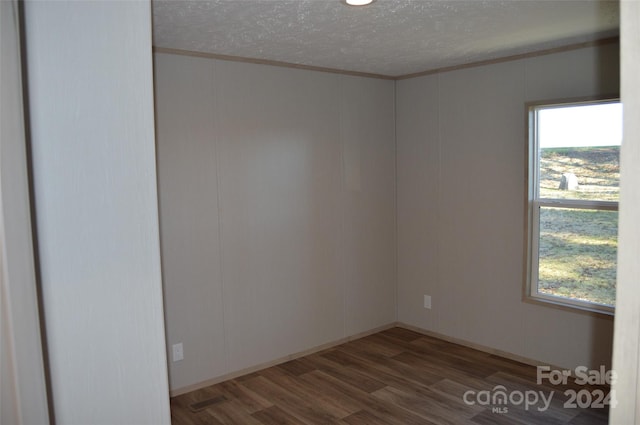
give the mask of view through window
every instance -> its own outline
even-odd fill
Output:
[[[529,189],[530,221],[529,296],[550,301],[613,313],[615,301],[619,182],[619,159],[622,134],[622,107],[618,100],[567,104],[542,105],[530,107],[530,164]]]

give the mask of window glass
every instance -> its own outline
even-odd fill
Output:
[[[568,305],[612,312],[615,301],[619,184],[619,161],[622,136],[622,105],[617,101],[564,104],[540,105],[530,108],[530,162],[530,200],[528,293],[531,297]]]
[[[584,301],[613,306],[615,302],[615,294],[618,215],[616,211],[540,207],[540,220],[538,290],[542,294],[571,298]]]

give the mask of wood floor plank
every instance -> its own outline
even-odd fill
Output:
[[[589,411],[582,411],[572,419],[569,423],[571,425],[606,425],[608,422],[608,415],[603,411],[595,411],[597,412]]]
[[[301,423],[314,424],[330,424],[340,418],[326,411],[322,406],[315,404],[310,404],[306,402],[270,380],[261,376],[243,382],[243,385],[264,397],[273,400],[274,404],[301,421]]]
[[[359,411],[342,420],[342,423],[350,425],[388,425],[391,423],[384,420],[367,411]]]
[[[326,412],[336,419],[340,419],[345,417],[360,410],[360,406],[349,399],[335,393],[324,391],[316,386],[309,383],[303,379],[299,379],[276,368],[270,368],[261,372],[261,375],[290,392],[307,404],[314,404],[319,406]]]
[[[192,412],[187,406],[182,403],[171,400],[171,414],[172,424],[189,425],[221,425],[219,421],[211,416],[208,412],[204,411],[198,412]]]
[[[423,335],[417,332],[407,329],[400,327],[395,327],[379,332],[376,334],[391,336],[398,339],[405,341],[410,342],[422,337]]]
[[[397,355],[405,351],[405,349],[396,345],[391,345],[386,343],[380,342],[376,340],[375,336],[370,336],[350,342],[344,345],[344,347],[352,347],[355,349],[363,350],[372,353],[377,354],[388,357],[392,357]]]
[[[468,412],[463,413],[458,411],[445,409],[432,402],[425,403],[426,400],[415,394],[408,393],[391,387],[381,389],[372,394],[379,399],[398,406],[406,410],[414,413],[422,417],[425,423],[441,425],[458,425],[462,422],[467,422],[473,415]]]
[[[312,376],[316,379],[324,381],[324,385],[336,391],[361,403],[364,410],[383,420],[392,424],[405,425],[421,425],[426,423],[423,418],[396,405],[388,403],[358,389],[340,380],[334,378],[321,371],[316,371],[304,376],[304,379],[308,379]]]
[[[466,347],[454,343],[427,336],[423,336],[415,340],[411,341],[411,345],[430,351],[443,352],[450,356],[460,356],[471,360],[474,359],[479,359],[484,360],[491,355],[488,353],[476,350],[470,350]]]
[[[494,366],[485,364],[479,360],[471,361],[454,356],[447,356],[446,353],[431,353],[423,354],[406,352],[394,357],[395,360],[406,362],[410,359],[414,360],[423,367],[428,366],[432,369],[435,368],[442,370],[453,370],[480,378],[484,378],[498,371]]]
[[[206,412],[193,413],[186,409],[182,409],[172,408],[171,413],[171,418],[172,424],[189,425],[220,425],[220,422],[218,421]]]
[[[459,383],[448,379],[444,379],[428,387],[432,390],[445,397],[447,397],[458,402],[462,400],[464,401],[465,394],[469,391],[478,391],[468,385]],[[480,412],[487,409],[477,405],[474,405],[472,408],[477,411]]]
[[[370,340],[377,343],[381,345],[386,345],[390,346],[395,347],[404,351],[415,352],[430,351],[418,345],[412,343],[418,339],[415,339],[410,341],[403,339],[397,338],[393,335],[389,334],[377,333],[369,336]]]
[[[552,385],[547,382],[537,385],[537,368],[402,328],[393,328],[269,368],[172,398],[171,415],[173,425],[264,425],[285,424],[314,425],[319,424],[356,425],[605,425],[608,420],[608,409],[570,409],[565,407],[566,390],[601,390],[608,394],[609,388],[578,385],[570,379],[566,384]],[[503,387],[507,393],[532,391],[555,392],[550,407],[544,411],[511,402],[494,406],[475,398],[481,392],[492,394]],[[472,398],[464,399],[469,390]]]
[[[488,410],[486,410],[474,416],[471,421],[479,425],[527,425],[527,424],[517,419],[512,417],[507,414],[497,414],[492,412]]]
[[[239,424],[250,425],[263,425],[256,419],[255,419],[240,406],[241,403],[236,400],[231,400],[229,401],[223,402],[206,409],[207,413],[216,419],[220,424],[229,425]]]
[[[342,351],[342,356],[350,358],[349,366],[382,381],[390,385],[390,381],[395,382],[395,386],[416,385],[427,386],[442,379],[443,377],[428,370],[418,369],[396,360],[396,358],[390,358],[371,353],[351,347],[340,347],[335,351]]]
[[[358,359],[353,357],[351,353],[353,347],[341,346],[333,350],[320,354],[323,357],[341,366],[355,366],[357,367],[361,365],[361,361]]]
[[[251,416],[264,425],[296,425],[300,424],[300,420],[293,416],[288,413],[277,406],[273,406],[254,413]]]
[[[250,390],[236,381],[232,380],[217,384],[223,394],[230,400],[237,400],[244,411],[250,414],[273,406],[273,403]]]
[[[308,363],[302,360],[296,359],[295,360],[289,361],[281,364],[275,367],[283,370],[292,375],[297,376],[306,373],[310,372],[316,369],[316,368]]]
[[[330,375],[365,392],[370,393],[382,388],[386,386],[386,384],[377,379],[373,378],[368,375],[362,373],[355,369],[348,367],[343,367],[321,356],[312,355],[305,359],[315,365],[316,365],[317,369]]]
[[[552,416],[538,412],[534,409],[525,410],[517,406],[508,406],[508,413],[500,415],[502,416],[517,420],[527,425],[556,425],[567,424],[567,422]]]

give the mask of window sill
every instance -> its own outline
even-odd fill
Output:
[[[601,318],[615,319],[615,307],[579,301],[561,297],[538,295],[525,295],[523,298],[523,302],[549,307],[576,313],[584,314]]]

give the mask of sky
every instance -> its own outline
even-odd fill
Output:
[[[539,148],[604,146],[620,146],[622,139],[622,105],[617,102],[611,103],[591,104],[567,107],[558,107],[542,109],[538,111]]]

